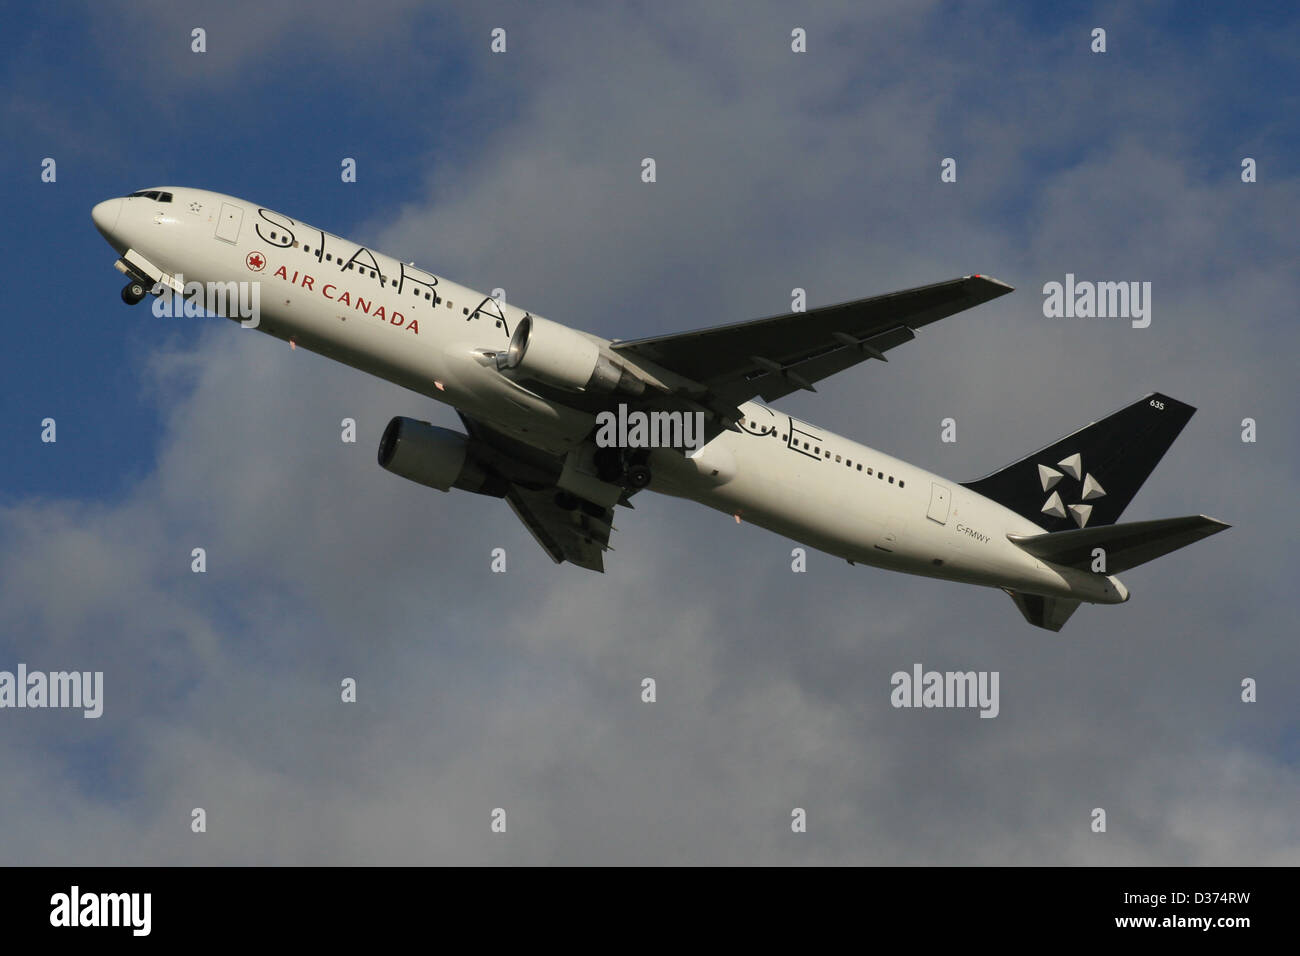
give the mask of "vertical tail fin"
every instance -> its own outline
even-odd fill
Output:
[[[1192,407],[1160,393],[1154,393],[992,474],[962,486],[1001,504],[1050,532],[1114,524],[1196,410]]]

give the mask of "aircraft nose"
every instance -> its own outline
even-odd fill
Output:
[[[111,233],[115,228],[125,200],[119,198],[114,198],[95,205],[92,210],[92,219],[96,227],[105,238],[109,238]]]

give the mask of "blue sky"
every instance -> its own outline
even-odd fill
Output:
[[[1283,6],[826,4],[793,13],[779,5],[511,5],[159,3],[46,4],[3,32],[6,215],[12,345],[0,355],[0,664],[106,669],[106,717],[0,712],[0,758],[31,769],[0,784],[0,835],[22,862],[1297,862],[1300,846],[1291,502],[1297,489],[1296,404],[1297,14]],[[217,189],[288,213],[574,326],[623,339],[784,312],[797,286],[814,306],[980,271],[1013,283],[1017,293],[929,329],[906,348],[778,404],[782,409],[959,480],[980,476],[1156,388],[1200,409],[1125,517],[1210,513],[1234,529],[1125,577],[1135,599],[1121,608],[1083,608],[1060,636],[1029,631],[1004,595],[861,569],[814,554],[807,575],[790,575],[790,541],[662,497],[621,516],[606,576],[552,566],[501,502],[407,486],[374,465],[374,447],[389,416],[409,413],[454,426],[452,410],[262,336],[128,308],[89,209],[101,199],[165,183]],[[890,710],[887,675],[913,664],[1002,670],[1003,714],[986,722]],[[1154,283],[1153,326],[1044,319],[1040,288],[1065,276]],[[504,803],[519,821],[510,842],[494,841],[478,823]],[[792,805],[811,805],[808,840],[791,845],[786,821]],[[221,822],[202,843],[187,832],[195,804]],[[636,695],[643,675],[656,675],[664,702],[646,711]],[[1086,812],[1111,807],[1113,832],[1092,840]],[[1261,678],[1260,703],[1236,702],[1241,677]],[[344,674],[363,688],[352,710],[337,701]],[[485,573],[494,546],[511,555],[506,576]],[[341,417],[358,419],[359,445],[338,443]],[[196,543],[210,552],[207,575],[188,573]],[[938,421],[957,417],[958,443],[939,443]],[[793,26],[808,29],[809,53],[788,51]],[[1107,28],[1108,53],[1089,53],[1089,30]],[[189,52],[191,27],[207,28],[207,54]],[[489,30],[507,29],[508,53],[489,53]],[[657,158],[659,182],[639,182],[642,157]],[[958,159],[958,183],[939,183],[944,156]],[[341,158],[358,159],[358,183],[339,181]],[[1241,157],[1257,159],[1259,182],[1240,182]],[[58,420],[58,443],[39,442],[42,418]],[[1257,444],[1238,437],[1245,416],[1260,422]],[[57,160],[57,183],[40,182],[42,158]]]
[[[343,38],[322,48],[311,35],[277,37],[273,56],[244,54],[236,21],[210,30],[209,54],[189,54],[189,19],[178,9],[126,5],[54,4],[22,27],[4,31],[3,43],[10,128],[24,131],[5,145],[8,214],[29,227],[4,234],[3,252],[37,288],[61,289],[58,307],[29,319],[41,332],[24,336],[25,348],[4,354],[4,441],[22,445],[26,419],[52,416],[69,427],[67,438],[46,455],[11,458],[3,494],[102,494],[116,492],[152,459],[161,424],[140,388],[141,340],[182,348],[193,332],[148,321],[146,310],[104,311],[105,293],[117,284],[113,269],[78,269],[79,281],[68,283],[66,258],[87,264],[103,259],[103,241],[89,224],[89,207],[99,200],[160,183],[186,183],[253,198],[265,194],[306,219],[355,236],[359,225],[400,203],[444,163],[461,162],[486,130],[457,110],[474,75],[461,27],[425,9],[394,16],[381,44],[342,50]],[[365,170],[356,185],[321,194],[320,182],[336,181],[343,142]],[[58,183],[41,183],[40,164],[47,155],[57,160]],[[179,71],[160,66],[149,51],[173,47]],[[398,50],[402,71],[383,69],[385,45]],[[123,24],[144,44],[139,49],[122,43]],[[362,68],[357,73],[339,69],[338,57]]]

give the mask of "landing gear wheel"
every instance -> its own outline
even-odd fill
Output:
[[[135,305],[144,299],[147,294],[147,289],[141,282],[131,281],[121,291],[121,297],[124,302],[129,305]]]
[[[652,474],[650,468],[644,464],[635,464],[628,469],[625,477],[626,483],[630,488],[639,489],[647,487],[650,483],[652,479]]]

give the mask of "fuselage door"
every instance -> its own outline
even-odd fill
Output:
[[[243,209],[235,204],[222,202],[215,235],[217,239],[233,244],[237,242],[240,227],[242,223]]]
[[[941,524],[945,524],[949,513],[950,505],[950,496],[948,488],[936,483],[932,483],[932,492],[927,517]]]

